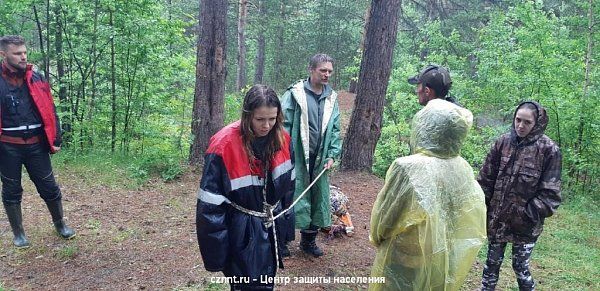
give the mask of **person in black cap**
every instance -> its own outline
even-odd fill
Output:
[[[420,104],[424,106],[431,100],[439,98],[455,104],[462,107],[454,97],[447,96],[452,84],[452,81],[448,69],[438,65],[430,64],[425,67],[419,74],[408,79],[408,83],[415,85],[417,85],[415,92],[418,96]]]

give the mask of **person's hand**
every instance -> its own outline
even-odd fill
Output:
[[[330,160],[329,158],[324,166],[324,169],[328,170],[332,168],[334,163],[334,160],[330,158]]]
[[[61,147],[52,146],[52,153],[56,153],[60,151]]]

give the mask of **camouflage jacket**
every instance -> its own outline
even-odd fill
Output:
[[[544,219],[554,214],[561,201],[560,189],[561,185],[561,154],[557,145],[548,137],[544,133],[548,120],[545,109],[535,102],[528,102],[534,104],[538,109],[538,117],[535,125],[529,135],[522,139],[518,140],[514,127],[514,122],[510,132],[501,136],[492,147],[481,169],[477,179],[486,196],[487,214],[487,227],[488,239],[493,242],[531,243],[536,241],[542,231]]]

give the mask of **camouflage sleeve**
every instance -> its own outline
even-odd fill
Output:
[[[494,187],[498,173],[498,169],[500,164],[502,138],[499,138],[492,146],[487,156],[483,165],[480,170],[477,180],[481,187],[485,195],[486,205],[488,205],[492,197],[494,191]]]
[[[559,206],[562,200],[561,195],[561,176],[562,156],[558,147],[554,146],[550,151],[549,155],[545,159],[540,179],[537,196],[529,202],[535,209],[541,217],[548,217],[553,215]]]

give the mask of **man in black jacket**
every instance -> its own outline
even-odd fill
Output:
[[[35,185],[38,192],[47,205],[57,232],[65,239],[69,239],[75,236],[75,232],[64,223],[63,216],[62,197],[60,189],[54,178],[49,153],[55,153],[59,151],[61,142],[60,133],[60,127],[50,90],[49,84],[37,73],[32,70],[32,65],[27,63],[27,50],[24,39],[19,36],[5,36],[0,39],[0,56],[3,60],[0,67],[0,160],[0,170],[2,185],[2,201],[14,235],[13,243],[18,248],[26,248],[30,245],[23,228],[21,206],[23,188],[21,184],[21,170],[24,165],[30,178]]]

